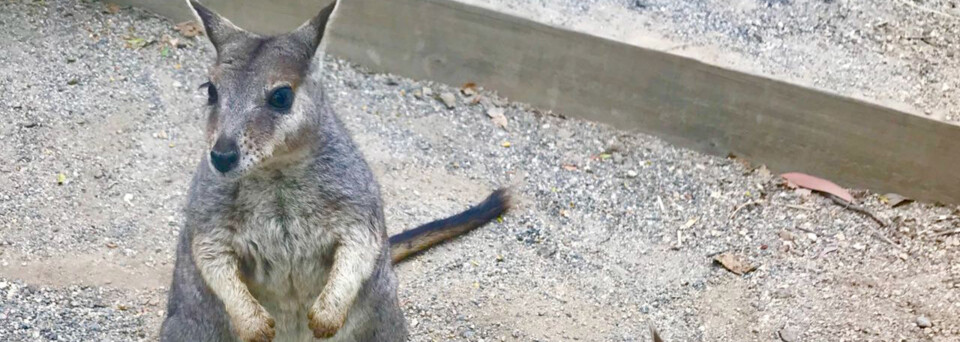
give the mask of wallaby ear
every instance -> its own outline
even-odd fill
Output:
[[[291,33],[291,36],[311,48],[311,53],[318,47],[322,39],[329,20],[337,4],[338,0],[335,0],[320,11],[317,15],[307,22],[302,25]]]
[[[218,53],[222,50],[222,47],[232,40],[250,35],[248,33],[217,13],[202,5],[197,0],[187,0],[187,3],[203,26],[206,34],[214,46]]]

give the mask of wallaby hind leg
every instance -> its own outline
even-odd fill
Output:
[[[204,341],[231,342],[235,341],[222,303],[209,289],[204,283],[190,256],[190,245],[181,240],[171,288],[168,297],[166,317],[162,325],[160,333],[160,342]]]

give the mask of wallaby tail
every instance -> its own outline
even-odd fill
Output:
[[[437,220],[403,232],[389,238],[392,261],[394,265],[414,254],[418,253],[434,245],[468,232],[483,225],[505,213],[511,207],[511,197],[508,189],[502,188],[495,191],[479,204],[459,214],[443,219]]]

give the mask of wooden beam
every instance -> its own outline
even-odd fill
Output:
[[[960,183],[953,178],[960,167],[960,152],[954,151],[960,141],[960,126],[823,91],[710,65],[693,59],[560,28],[450,0],[342,0],[329,37],[328,52],[378,71],[457,85],[471,81],[515,100],[569,115],[655,135],[675,144],[715,155],[734,154],[781,172],[798,171],[828,178],[844,186],[896,193],[922,200],[960,204]],[[274,7],[292,6],[281,12],[313,14],[305,8],[322,7],[321,0],[309,3],[287,0],[274,2]],[[265,13],[260,20],[264,27],[282,27]]]

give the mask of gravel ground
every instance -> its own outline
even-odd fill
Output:
[[[957,94],[960,76],[960,59],[954,55],[960,46],[960,10],[954,0],[654,0],[549,0],[527,1],[501,0],[456,0],[496,9],[551,24],[693,57],[739,70],[767,75],[913,111],[933,118],[960,121],[960,104]]]
[[[855,192],[862,205],[890,224],[883,227],[816,194],[786,188],[762,167],[678,148],[652,137],[540,111],[481,90],[475,98],[449,86],[366,72],[358,66],[328,58],[326,77],[335,104],[383,185],[389,229],[394,232],[462,210],[500,185],[515,184],[521,201],[517,209],[496,223],[399,265],[400,295],[415,341],[647,341],[647,322],[654,323],[668,341],[954,341],[960,339],[960,218],[956,207],[917,202],[889,209],[875,193]],[[101,2],[68,0],[52,2],[10,1],[0,3],[0,199],[0,341],[155,341],[162,313],[187,184],[202,152],[202,92],[196,91],[214,51],[206,41],[178,36],[171,22],[132,8],[113,13]],[[725,251],[741,256],[759,269],[740,277],[714,264],[712,258]],[[485,114],[503,110],[507,128],[500,128]],[[434,97],[449,93],[456,99],[452,109]],[[771,6],[794,6],[776,0]]]

